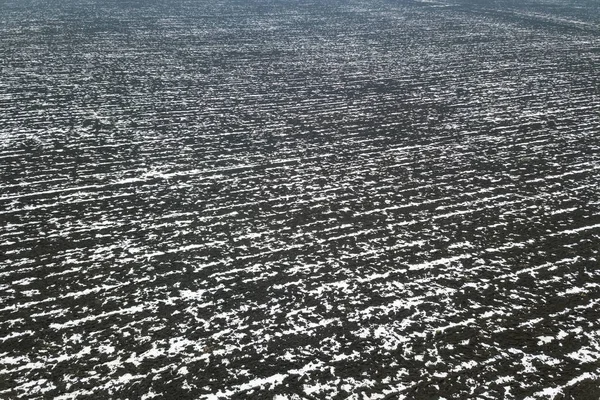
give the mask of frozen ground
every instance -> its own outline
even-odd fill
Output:
[[[0,6],[0,399],[277,399],[599,399],[600,395],[600,7],[598,1],[404,1],[400,0],[312,1],[54,1],[4,0]]]

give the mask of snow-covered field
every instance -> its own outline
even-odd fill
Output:
[[[600,399],[600,5],[597,1],[475,0],[291,0],[55,1],[7,0],[0,2],[0,399],[9,399],[541,399]]]

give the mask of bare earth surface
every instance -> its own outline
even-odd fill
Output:
[[[586,399],[600,399],[600,5],[592,0],[427,1],[181,0],[158,2],[5,0],[0,3],[0,398],[5,399]]]

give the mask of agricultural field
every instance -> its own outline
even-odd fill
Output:
[[[284,400],[347,399],[594,399],[600,398],[600,5],[596,0],[180,0],[166,1],[68,0],[62,1],[4,0],[0,2],[0,399],[265,399]]]

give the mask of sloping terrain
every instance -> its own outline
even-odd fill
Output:
[[[123,399],[600,399],[600,7],[596,1],[294,1],[192,1],[154,2],[6,0],[0,4],[0,399]]]

